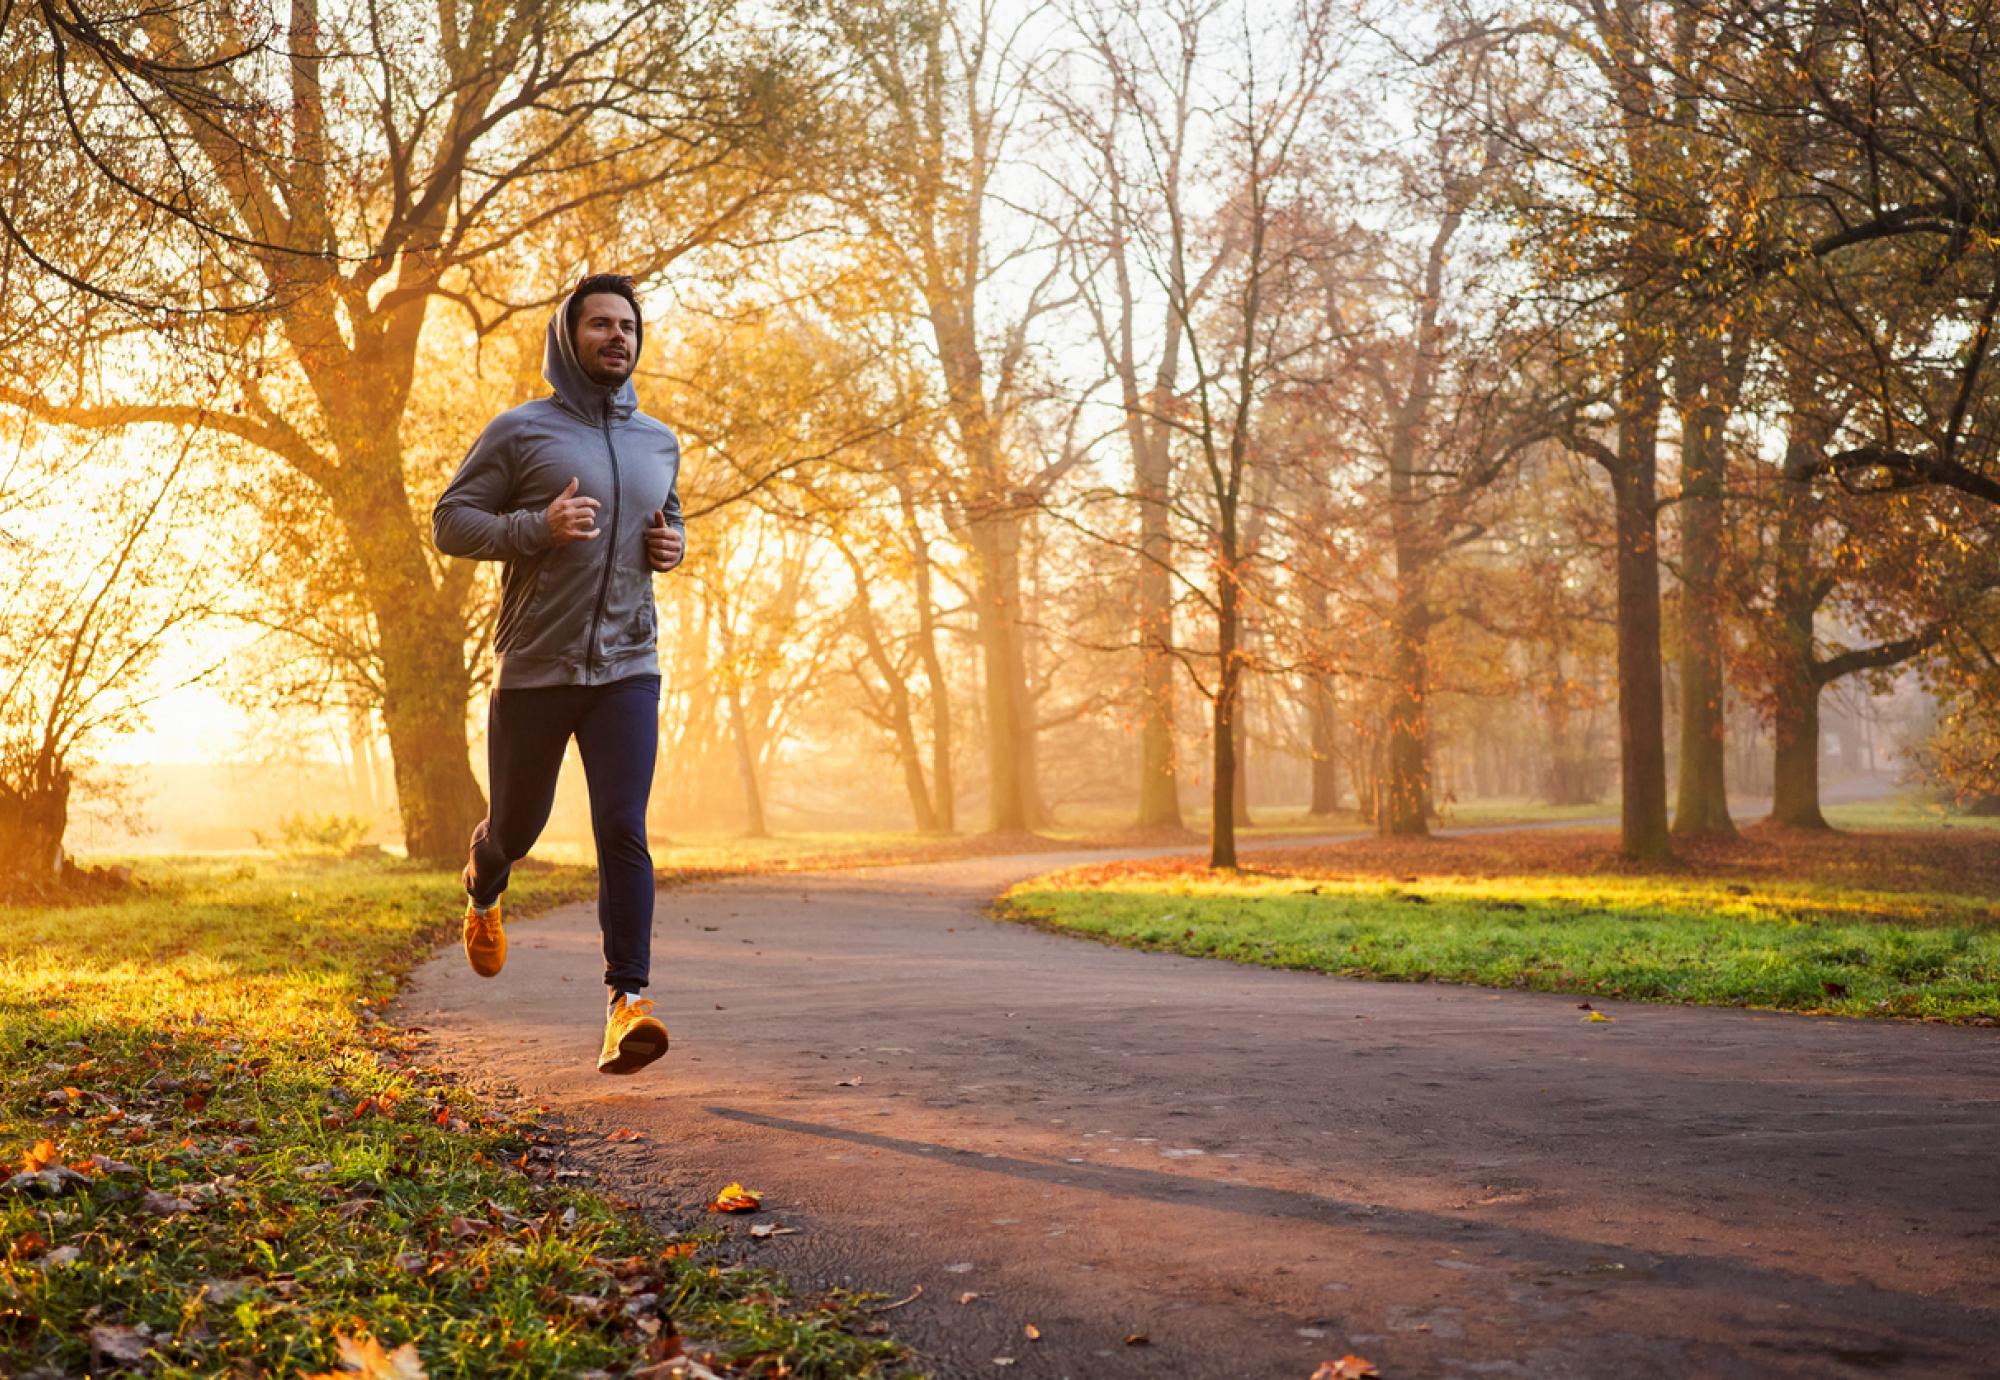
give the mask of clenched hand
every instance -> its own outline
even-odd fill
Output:
[[[600,505],[597,500],[587,497],[577,497],[578,480],[573,476],[564,491],[545,512],[552,543],[559,546],[573,541],[593,539],[600,534],[594,524],[595,512]]]
[[[684,553],[684,536],[680,529],[668,525],[663,512],[656,510],[650,514],[645,535],[648,557],[653,570],[663,572],[670,570],[680,563]]]

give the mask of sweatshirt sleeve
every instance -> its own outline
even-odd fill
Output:
[[[686,559],[685,525],[680,497],[678,491],[678,472],[661,507],[661,511],[668,526],[681,532],[683,538],[681,558],[670,569],[675,568]]]
[[[433,543],[442,554],[479,559],[519,559],[538,554],[552,545],[545,514],[540,510],[506,511],[515,487],[518,450],[504,417],[485,427],[433,508]]]

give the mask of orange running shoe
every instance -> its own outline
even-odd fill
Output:
[[[618,994],[610,1009],[598,1067],[600,1072],[620,1075],[633,1073],[665,1054],[669,1046],[669,1035],[665,1025],[650,1015],[653,1005],[650,1000],[630,999],[624,994]]]
[[[468,903],[463,930],[463,947],[472,969],[482,977],[496,977],[504,967],[507,951],[507,941],[502,927],[500,903],[497,899],[492,908],[482,911]]]

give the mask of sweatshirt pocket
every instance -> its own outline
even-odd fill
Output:
[[[495,634],[495,648],[501,652],[510,652],[533,638],[537,613],[545,585],[543,578],[546,556],[538,556],[516,563],[503,583],[501,607]]]
[[[651,648],[655,635],[655,618],[649,576],[633,578],[621,570],[605,613],[601,629],[600,644],[603,654],[609,658]]]

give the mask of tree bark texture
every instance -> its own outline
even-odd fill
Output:
[[[1689,346],[1696,358],[1686,369],[1693,377],[1681,393],[1682,448],[1680,517],[1682,606],[1679,665],[1681,698],[1678,797],[1672,832],[1679,837],[1735,837],[1736,831],[1729,812],[1725,772],[1726,744],[1724,649],[1725,630],[1721,605],[1721,577],[1727,453],[1722,434],[1729,414],[1725,371],[1716,351],[1704,342]]]
[[[1621,776],[1621,849],[1630,856],[1657,860],[1671,855],[1666,789],[1660,587],[1657,530],[1657,435],[1662,397],[1649,360],[1643,359],[1640,342],[1627,340],[1616,463],[1611,472],[1615,506],[1617,634]]]

